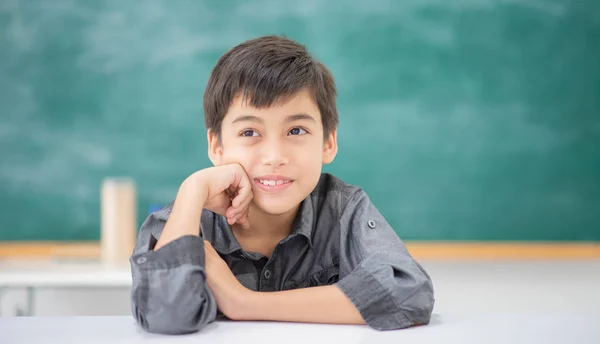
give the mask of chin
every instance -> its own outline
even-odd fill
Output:
[[[270,197],[263,197],[254,200],[255,205],[261,210],[271,215],[279,215],[284,214],[292,210],[296,209],[299,205],[301,201],[296,201],[288,199],[281,199],[274,197]]]

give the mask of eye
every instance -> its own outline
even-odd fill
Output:
[[[302,135],[307,134],[307,131],[305,129],[298,127],[294,127],[296,128],[292,128],[289,132],[290,135]]]
[[[254,130],[245,130],[240,133],[240,136],[249,137],[251,137],[258,136],[258,133]]]

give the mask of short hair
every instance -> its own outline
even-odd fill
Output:
[[[228,50],[218,61],[212,71],[205,90],[203,102],[206,128],[211,130],[220,140],[222,120],[236,96],[241,95],[244,101],[249,100],[250,105],[257,108],[267,108],[279,102],[284,101],[303,89],[308,89],[320,112],[324,131],[324,139],[338,127],[338,115],[336,103],[337,92],[333,76],[326,66],[312,57],[303,45],[285,37],[273,36],[265,36],[246,41]]]

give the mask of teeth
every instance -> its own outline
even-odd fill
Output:
[[[272,180],[259,180],[259,182],[263,184],[263,185],[270,186],[280,185],[289,183],[289,181],[285,180],[276,180],[278,181]]]

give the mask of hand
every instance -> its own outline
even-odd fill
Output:
[[[200,221],[202,209],[206,208],[218,214],[226,216],[229,224],[238,223],[247,228],[249,227],[248,214],[248,207],[253,196],[251,183],[243,168],[238,164],[227,165],[204,169],[196,172],[184,180],[178,191],[176,199],[166,224],[154,248],[155,251],[183,235],[199,235]]]
[[[226,217],[229,224],[238,223],[245,227],[249,226],[248,215],[248,207],[253,197],[252,188],[252,184],[243,168],[238,164],[230,164],[208,168],[200,171],[199,178],[202,178],[207,191],[207,198],[204,204],[204,208]]]
[[[225,262],[214,249],[209,241],[204,240],[205,256],[205,265],[208,285],[216,300],[217,306],[225,316],[233,320],[240,320],[243,313],[243,302],[248,299],[253,292],[242,285],[233,274]]]

